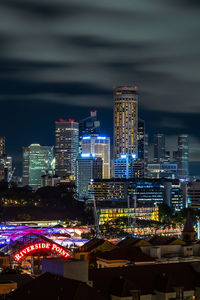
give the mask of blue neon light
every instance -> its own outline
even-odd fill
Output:
[[[96,155],[95,154],[87,153],[83,153],[82,152],[81,157],[85,158],[84,157],[86,158],[91,157],[95,157]]]

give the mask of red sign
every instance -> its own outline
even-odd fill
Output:
[[[19,261],[24,257],[28,255],[32,255],[35,252],[39,250],[48,250],[51,252],[55,252],[59,254],[63,257],[65,258],[69,258],[70,256],[70,254],[60,246],[56,244],[44,243],[37,243],[30,245],[23,249],[19,252],[14,255],[14,259],[18,261]]]

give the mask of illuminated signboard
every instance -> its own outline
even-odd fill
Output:
[[[28,255],[32,255],[35,252],[39,250],[46,250],[48,251],[57,253],[61,255],[61,256],[65,258],[69,258],[70,256],[70,254],[60,246],[56,244],[44,243],[37,243],[30,245],[26,247],[20,251],[18,253],[14,254],[14,259],[18,261],[19,261],[24,257]]]

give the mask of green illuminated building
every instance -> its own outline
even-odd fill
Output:
[[[23,149],[24,150],[23,157],[23,185],[27,185],[27,184],[35,188],[36,188],[40,187],[41,183],[41,176],[51,172],[51,175],[54,171],[55,165],[54,167],[53,147],[47,146],[42,146],[39,144],[31,144],[30,146]]]

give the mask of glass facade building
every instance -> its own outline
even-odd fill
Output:
[[[34,188],[36,188],[40,187],[41,183],[41,176],[47,174],[45,173],[53,172],[53,162],[54,158],[53,151],[53,147],[46,146],[42,146],[39,144],[32,144],[28,147],[24,147],[23,150],[23,185],[29,185]]]
[[[78,156],[79,146],[79,124],[73,120],[72,119],[66,120],[60,119],[60,121],[56,121],[55,124],[55,157],[56,161],[55,172],[57,176],[62,177],[70,177],[74,178],[75,176],[75,170],[76,160]]]
[[[114,162],[115,178],[123,178],[127,179],[132,178],[143,178],[144,176],[144,162],[136,159],[135,155],[121,155],[121,157],[116,159],[115,160]]]
[[[178,151],[177,155],[178,169],[178,177],[182,179],[187,179],[189,175],[189,136],[185,134],[180,134],[178,137]]]
[[[154,162],[157,163],[161,163],[165,161],[165,157],[166,153],[165,148],[165,138],[164,134],[159,134],[159,133],[154,135]]]
[[[89,153],[84,153],[79,155],[78,159],[76,161],[76,181],[77,195],[79,200],[82,200],[88,198],[88,189],[90,181],[96,178],[97,179],[102,179],[102,159],[93,155]]]

